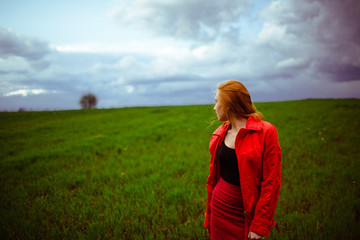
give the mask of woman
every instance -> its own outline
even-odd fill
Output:
[[[270,236],[270,227],[275,226],[279,232],[278,225],[273,220],[279,194],[281,182],[281,155],[276,128],[268,122],[263,121],[263,115],[257,111],[251,100],[249,93],[243,84],[233,79],[218,86],[218,90],[215,99],[215,111],[219,121],[224,122],[213,134],[209,147],[211,155],[210,171],[207,183],[207,206],[204,225],[213,240],[220,239],[260,239],[264,236]]]

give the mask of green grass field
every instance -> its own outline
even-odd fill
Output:
[[[212,133],[219,125],[210,105],[196,106],[181,106],[63,111],[0,113],[0,183],[0,239],[209,239],[202,227],[206,202],[206,183],[209,161],[208,143]],[[263,103],[255,104],[266,120],[277,126],[282,153],[282,186],[275,218],[282,231],[279,235],[274,228],[270,239],[360,239],[360,99],[342,100],[311,100]]]

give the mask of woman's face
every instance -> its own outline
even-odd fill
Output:
[[[215,105],[213,110],[216,112],[217,116],[219,121],[226,121],[227,119],[226,113],[224,109],[224,107],[219,98],[219,96],[218,91],[215,97]]]

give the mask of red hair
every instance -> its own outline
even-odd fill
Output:
[[[219,99],[225,107],[228,112],[237,116],[246,117],[253,116],[257,120],[263,120],[264,118],[261,112],[258,112],[255,106],[252,102],[250,95],[248,91],[244,85],[238,81],[234,80],[230,80],[226,82],[218,85],[218,93]]]

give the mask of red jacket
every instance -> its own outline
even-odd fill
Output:
[[[246,128],[241,128],[236,137],[235,144],[235,150],[237,157],[240,176],[240,182],[243,200],[244,209],[244,213],[246,221],[245,228],[245,239],[247,239],[248,232],[251,231],[257,234],[266,236],[270,236],[270,227],[275,226],[279,232],[278,226],[273,220],[279,194],[281,182],[281,150],[279,146],[277,132],[275,127],[269,123],[264,121],[256,121],[253,117],[249,117],[246,124]],[[212,193],[215,186],[220,178],[220,168],[218,159],[216,157],[216,151],[224,139],[231,122],[226,122],[216,130],[211,138],[209,148],[211,156],[209,175],[207,181],[207,208],[205,218],[204,227],[209,229],[210,223],[211,211],[210,206]]]

